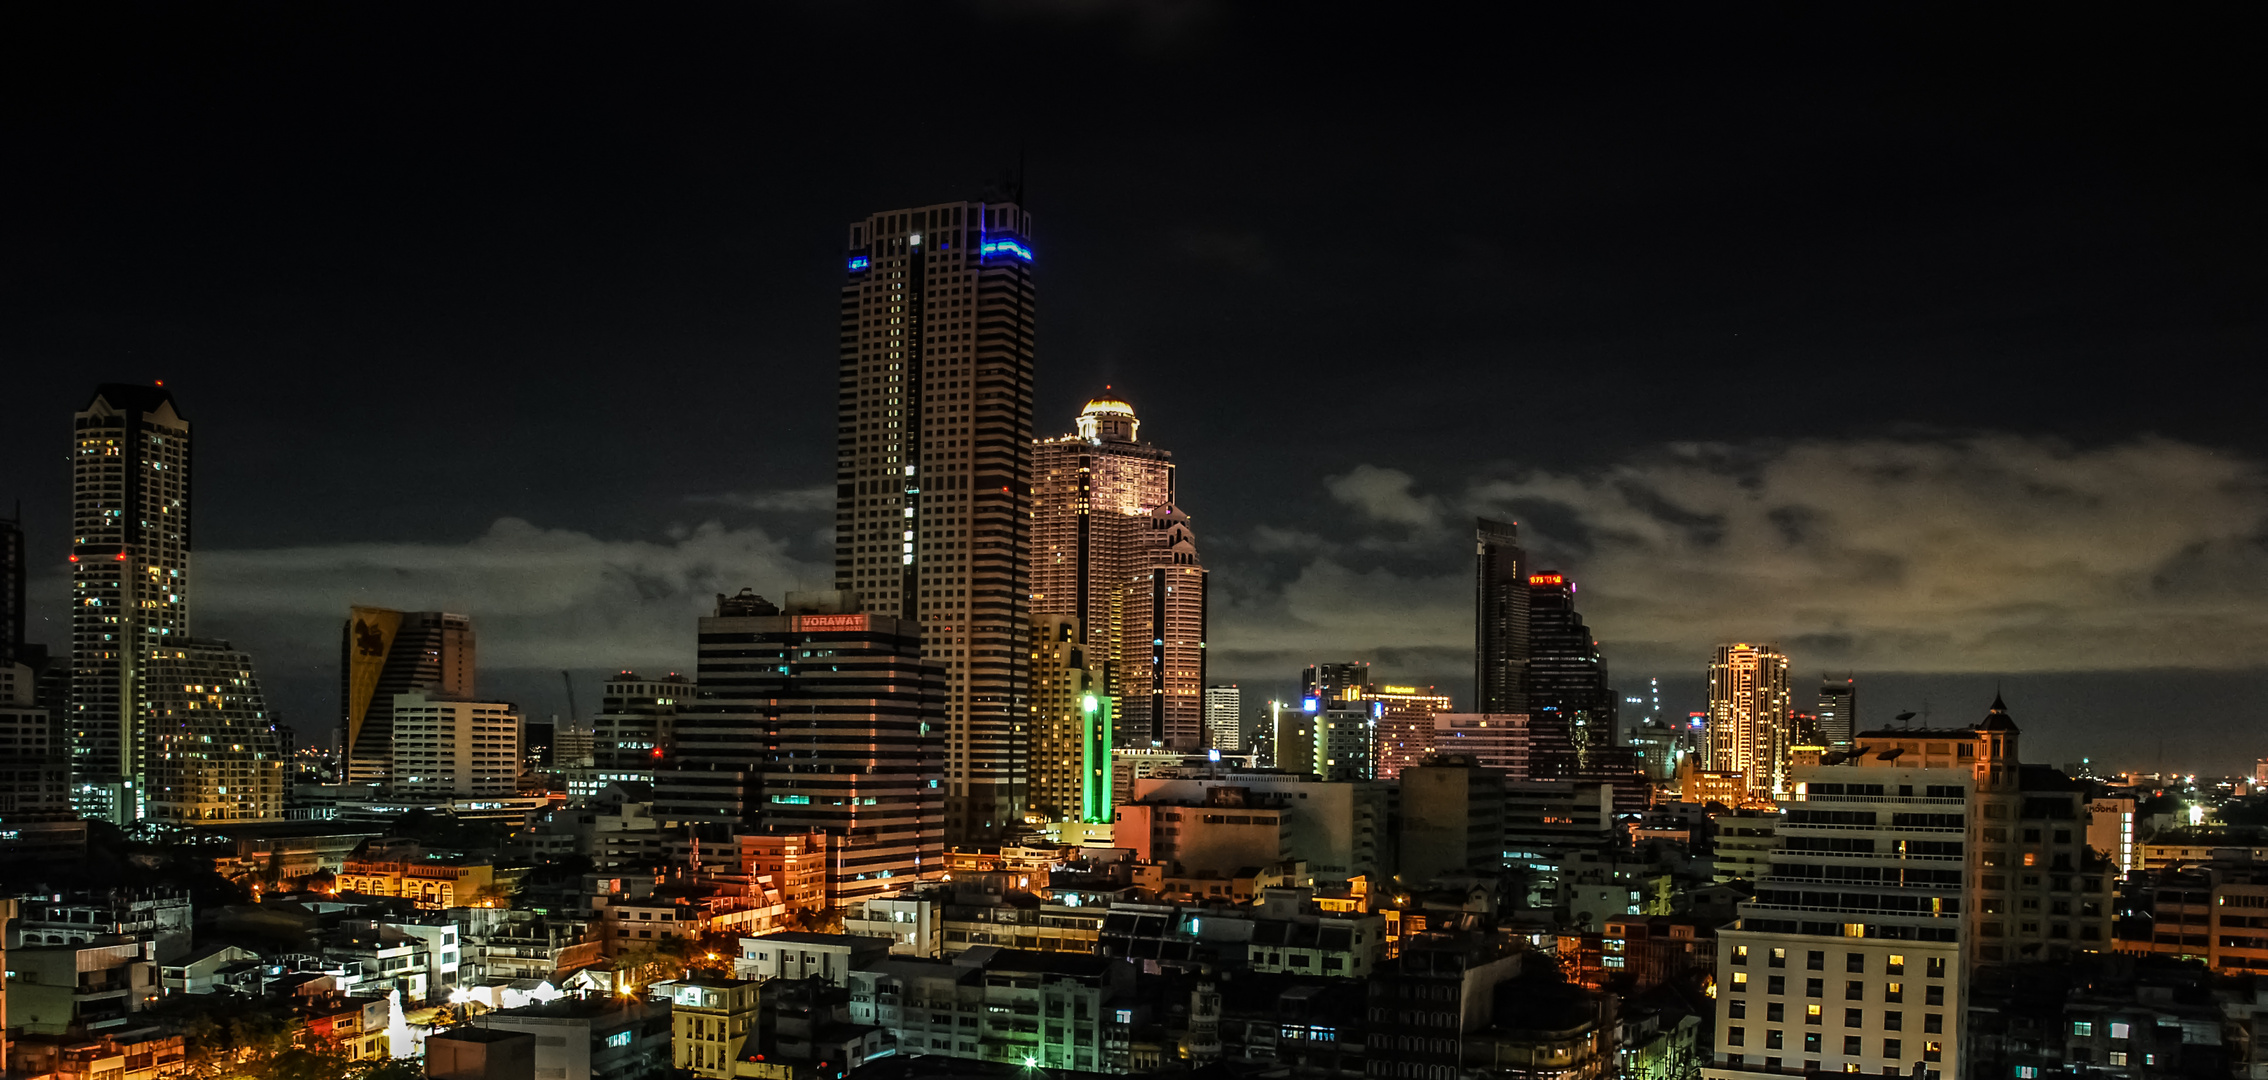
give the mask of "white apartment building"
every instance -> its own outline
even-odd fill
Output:
[[[392,793],[398,796],[429,797],[508,797],[517,791],[521,764],[521,720],[514,706],[507,703],[451,700],[414,692],[394,695]]]
[[[1709,1080],[1729,1080],[1797,1071],[1911,1076],[1919,1065],[1932,1080],[1959,1075],[1967,981],[1963,950],[1965,835],[1972,783],[1968,770],[1835,766],[1795,770],[1779,832],[1781,843],[1735,925],[1719,932],[1716,1047],[1702,1074]]]

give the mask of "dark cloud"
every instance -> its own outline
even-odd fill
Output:
[[[1550,504],[1563,511],[1551,526],[1526,531],[1536,563],[1576,575],[1586,615],[1614,661],[1636,670],[1698,670],[1716,642],[1761,639],[1783,643],[1804,664],[1922,673],[2011,673],[2094,669],[2255,668],[2268,653],[2268,485],[2262,465],[2170,439],[2141,439],[2093,449],[2005,434],[1926,439],[1797,440],[1757,446],[1673,446],[1583,473],[1528,470],[1497,478],[1439,476],[1431,486],[1402,471],[1368,466],[1322,480],[1322,488],[1354,515],[1335,514],[1331,529],[1304,532],[1273,524],[1255,532],[1253,548],[1301,556],[1293,572],[1216,613],[1212,638],[1221,649],[1288,667],[1320,655],[1379,656],[1396,649],[1470,650],[1472,603],[1466,534],[1473,513],[1512,517],[1518,505]]]

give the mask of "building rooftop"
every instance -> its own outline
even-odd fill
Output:
[[[743,940],[752,940],[828,946],[854,946],[866,942],[880,942],[886,946],[888,940],[863,935],[841,934],[827,934],[799,931],[779,931],[758,936]]]
[[[531,1039],[536,1037],[528,1033],[508,1030],[500,1030],[472,1025],[467,1025],[433,1033],[428,1037],[460,1042],[483,1043],[496,1043],[516,1039]]]
[[[646,1015],[656,1006],[639,998],[599,995],[578,997],[572,996],[482,1014],[485,1020],[507,1020],[513,1018],[569,1019],[600,1021]]]

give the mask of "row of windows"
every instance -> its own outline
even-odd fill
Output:
[[[1846,952],[1844,956],[1844,971],[1852,973],[1864,973],[1867,968],[1867,954],[1862,952]],[[1770,947],[1765,956],[1765,967],[1786,968],[1789,950],[1783,947]],[[1907,963],[1905,954],[1888,954],[1885,964],[1885,975],[1904,975]],[[1805,964],[1806,970],[1825,970],[1827,953],[1823,950],[1807,950]],[[1940,957],[1927,958],[1927,976],[1931,978],[1944,978],[1948,961]],[[1731,963],[1736,966],[1746,966],[1749,962],[1752,947],[1745,944],[1733,946]]]
[[[1882,1039],[1880,1057],[1894,1061],[1902,1059],[1905,1055],[1904,1040],[1895,1038]],[[1843,1036],[1841,1047],[1842,1055],[1853,1057],[1865,1055],[1863,1036]],[[1939,1041],[1931,1040],[1921,1043],[1921,1059],[1927,1062],[1943,1061],[1943,1044]],[[1803,1033],[1802,1050],[1813,1053],[1822,1052],[1825,1038],[1821,1033]],[[1763,1048],[1768,1049],[1783,1049],[1783,1032],[1774,1029],[1764,1032]],[[1730,1027],[1726,1034],[1726,1044],[1730,1046],[1746,1046],[1746,1033],[1742,1027]],[[1742,1064],[1741,1055],[1730,1055],[1727,1064]],[[1778,1059],[1767,1059],[1766,1068],[1779,1068]],[[1816,1064],[1806,1062],[1806,1071],[1817,1071]]]
[[[1866,1001],[1866,983],[1862,980],[1846,980],[1843,999],[1847,1001]],[[1897,981],[1884,983],[1884,1000],[1890,1004],[1904,1001],[1905,983]],[[1786,996],[1786,980],[1784,976],[1767,976],[1765,994],[1771,996]],[[1943,1005],[1945,988],[1940,983],[1925,986],[1925,1005]],[[1824,998],[1826,994],[1824,979],[1807,979],[1803,996],[1810,998]],[[1750,989],[1751,983],[1747,972],[1735,972],[1732,976],[1732,993],[1743,993]],[[1933,977],[1943,977],[1941,966]]]

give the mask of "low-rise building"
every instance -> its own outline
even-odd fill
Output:
[[[1734,881],[1755,882],[1768,871],[1772,855],[1780,846],[1778,831],[1782,815],[1777,809],[1744,808],[1725,811],[1712,815],[1709,822],[1715,867],[1713,880],[1719,883]]]
[[[552,914],[526,910],[487,908],[457,908],[448,913],[461,929],[462,963],[460,983],[502,983],[517,980],[558,983],[574,971],[599,963],[605,957],[601,929],[591,920],[572,918],[570,913]]]
[[[942,956],[944,895],[942,889],[928,888],[879,895],[856,902],[844,916],[844,928],[849,934],[886,939],[893,955],[933,958]]]
[[[1098,938],[1104,909],[1076,904],[1051,901],[1030,893],[973,888],[950,888],[944,910],[944,953],[949,956],[983,944],[1016,949],[1092,953]]]
[[[54,895],[23,897],[13,931],[24,946],[90,943],[131,939],[151,942],[154,958],[163,963],[189,952],[195,918],[188,893],[163,886],[139,889],[111,888],[68,890]]]
[[[258,994],[261,964],[258,954],[235,945],[211,945],[199,948],[160,967],[161,983],[165,994],[208,994],[221,991]]]
[[[509,877],[500,885],[495,864],[485,856],[427,851],[413,841],[372,841],[359,853],[346,859],[337,876],[338,893],[411,899],[420,908],[437,911],[480,904],[496,906],[496,896],[509,885]]]
[[[480,1025],[491,1029],[524,1033],[536,1037],[535,1076],[542,1080],[665,1080],[671,1067],[672,1007],[666,1002],[621,995],[565,997],[548,1002],[483,1014]]]
[[[2142,872],[2132,884],[2129,894],[2139,901],[2140,915],[2123,923],[2115,946],[2122,952],[2199,960],[2219,974],[2268,974],[2268,864],[2212,862]]]
[[[850,973],[887,957],[893,951],[888,943],[873,936],[787,931],[740,939],[740,953],[735,962],[735,973],[744,979],[756,980],[816,978],[839,986],[848,985]]]
[[[109,943],[84,943],[23,947],[7,950],[6,1025],[27,1035],[73,1035],[127,1028],[163,994],[153,941],[120,941],[112,934]]]
[[[711,930],[711,917],[707,908],[682,897],[653,895],[644,897],[610,896],[601,901],[595,911],[603,922],[607,955],[614,956],[641,945],[660,944],[678,940],[698,940]]]
[[[672,1023],[671,1057],[675,1070],[705,1080],[731,1080],[744,1047],[756,1032],[760,1003],[759,982],[750,979],[687,979],[657,982],[648,987],[649,997],[669,1004]]]
[[[899,1054],[942,1056],[1054,1069],[1113,1071],[1106,1048],[1123,997],[1132,993],[1133,968],[1098,956],[1012,951],[980,946],[948,961],[890,958],[851,973],[851,1021],[896,1032]]]
[[[763,984],[761,1042],[752,1040],[743,1050],[735,1075],[750,1080],[836,1080],[875,1060],[897,1054],[897,1035],[878,1025],[851,1020],[848,989],[819,979],[776,979]]]
[[[9,1075],[44,1080],[162,1080],[189,1075],[184,1035],[146,1026],[87,1036],[29,1036],[14,1044],[9,1062]]]

